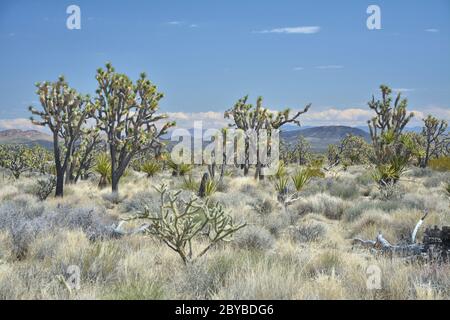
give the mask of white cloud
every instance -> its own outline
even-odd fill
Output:
[[[170,120],[176,121],[176,128],[180,128],[189,129],[194,127],[194,121],[201,121],[204,129],[213,128],[219,129],[225,127],[230,123],[228,119],[224,119],[224,112],[209,111],[207,112],[195,112],[191,113],[179,112],[171,112],[167,113]]]
[[[321,66],[317,66],[316,68],[321,70],[334,69],[342,69],[345,67],[341,65],[323,65]]]
[[[172,25],[180,25],[184,22],[178,21],[170,21],[168,22],[167,23],[167,24]]]
[[[294,67],[293,70],[296,71],[301,71],[305,69],[302,67]]]
[[[196,28],[199,26],[196,24],[190,24],[189,27],[192,28]]]
[[[437,33],[441,30],[434,28],[428,28],[430,29],[425,29],[426,32],[435,33]]]
[[[340,125],[341,124],[352,124],[356,125],[366,123],[373,115],[373,111],[366,109],[353,108],[343,109],[329,108],[329,109],[314,112],[312,108],[305,114],[301,116],[302,120],[306,123],[313,124],[326,124],[324,123]]]
[[[321,28],[318,26],[301,26],[297,27],[290,27],[276,28],[268,30],[257,31],[257,33],[273,33],[294,34],[314,34],[319,32]]]
[[[409,88],[394,88],[391,90],[395,93],[406,93],[415,91],[415,89]]]
[[[0,119],[0,130],[16,129],[27,130],[36,130],[44,132],[47,132],[45,128],[41,126],[34,125],[30,120],[31,119],[23,118],[17,118],[13,119]]]

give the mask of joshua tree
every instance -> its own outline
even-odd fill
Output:
[[[310,159],[311,157],[311,145],[309,141],[307,140],[302,136],[300,136],[295,146],[293,151],[294,153],[294,158],[298,165],[306,165]]]
[[[119,181],[133,157],[139,153],[151,149],[155,149],[161,146],[159,139],[171,127],[176,124],[172,122],[166,122],[159,130],[155,124],[167,117],[166,115],[157,115],[160,100],[163,96],[146,77],[145,73],[141,74],[140,78],[135,84],[124,74],[116,73],[112,65],[108,63],[105,70],[101,68],[97,70],[96,78],[98,82],[95,116],[98,128],[106,133],[111,161],[111,175],[112,191],[117,193]]]
[[[94,109],[88,96],[82,96],[69,86],[62,75],[56,82],[52,83],[49,82],[37,83],[37,91],[43,111],[38,110],[31,106],[29,108],[30,112],[39,118],[31,117],[31,121],[36,125],[47,126],[51,131],[53,135],[53,147],[57,181],[56,186],[55,196],[63,196],[64,178],[67,169],[71,163],[76,141],[83,135],[83,127],[92,115]]]
[[[422,132],[425,142],[425,155],[421,160],[420,166],[423,168],[427,167],[429,162],[430,158],[434,157],[438,157],[442,152],[445,147],[445,137],[448,127],[448,123],[444,120],[440,120],[430,115],[425,119],[423,119],[424,125]]]
[[[363,164],[367,164],[371,156],[372,151],[371,147],[362,137],[349,134],[337,145],[329,145],[328,149],[328,153],[329,169],[341,163],[343,166]]]
[[[234,122],[231,126],[242,130],[245,134],[245,151],[243,168],[244,170],[244,175],[248,175],[250,164],[250,141],[249,132],[251,132],[259,137],[260,131],[264,129],[267,130],[268,136],[268,151],[270,154],[270,144],[271,134],[273,130],[277,130],[287,123],[292,123],[300,125],[299,117],[308,111],[311,105],[307,105],[302,111],[297,112],[294,116],[290,117],[290,110],[288,109],[274,113],[270,111],[262,106],[262,97],[258,97],[256,106],[247,103],[248,97],[247,95],[236,103],[233,108],[225,112],[224,116],[229,119],[232,118]],[[261,172],[262,166],[261,160],[259,158],[259,150],[256,150],[257,159],[256,160],[256,167],[255,178],[263,179],[263,177]]]
[[[401,174],[408,163],[414,151],[415,145],[410,137],[402,133],[405,127],[415,114],[407,112],[407,100],[401,98],[400,92],[393,103],[391,95],[392,91],[388,86],[381,85],[382,100],[376,100],[372,96],[372,101],[368,103],[369,107],[377,114],[368,123],[375,155],[375,163],[377,167],[376,179],[380,185],[393,184],[397,182]]]

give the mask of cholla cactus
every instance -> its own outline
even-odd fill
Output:
[[[133,157],[139,153],[152,148],[160,148],[161,144],[159,139],[170,127],[174,126],[175,122],[168,122],[162,125],[161,129],[157,128],[156,123],[168,117],[164,115],[156,115],[159,108],[159,102],[163,96],[157,89],[146,77],[143,72],[135,84],[124,74],[116,73],[112,65],[108,63],[105,70],[101,68],[97,70],[96,78],[98,82],[95,116],[98,128],[106,133],[111,158],[112,174],[112,191],[117,193],[119,181]]]
[[[145,219],[150,221],[149,225],[146,229],[146,232],[155,236],[166,244],[170,248],[179,254],[182,260],[186,264],[202,256],[217,243],[221,241],[230,241],[233,234],[237,231],[245,226],[245,224],[235,224],[231,216],[227,215],[221,205],[217,203],[213,205],[208,201],[204,202],[197,197],[193,196],[187,201],[180,199],[179,196],[181,191],[176,192],[172,192],[168,190],[167,186],[163,184],[159,187],[154,188],[160,193],[160,208],[159,212],[155,213],[146,208],[144,212],[137,216],[130,219]],[[194,241],[201,236],[207,234],[208,242],[203,248],[194,253]]]
[[[230,119],[232,118],[234,122],[231,126],[242,130],[245,134],[245,162],[243,166],[244,171],[244,175],[248,175],[250,164],[250,157],[249,153],[250,149],[250,138],[248,135],[249,130],[259,135],[260,130],[265,129],[270,136],[271,130],[276,130],[288,123],[292,123],[300,125],[299,117],[308,111],[311,105],[307,105],[302,111],[298,111],[295,115],[291,116],[289,108],[276,113],[275,114],[262,106],[262,97],[258,97],[256,106],[247,103],[248,96],[246,96],[241,99],[229,110],[225,112],[224,117]],[[257,149],[256,153],[257,157],[256,162],[256,167],[255,178],[263,178],[262,173],[261,175],[262,164],[259,158],[259,153]],[[270,144],[267,149],[270,150]]]
[[[53,132],[53,144],[54,158],[57,178],[55,196],[63,196],[64,177],[67,169],[69,168],[76,143],[83,134],[83,127],[87,121],[93,114],[94,106],[90,101],[89,96],[84,96],[78,93],[73,89],[69,87],[62,75],[55,83],[45,82],[36,84],[42,110],[38,110],[31,106],[29,108],[30,112],[37,118],[31,117],[31,120],[35,125],[46,126]],[[61,147],[60,140],[64,141]]]

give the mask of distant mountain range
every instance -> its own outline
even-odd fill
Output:
[[[341,126],[322,126],[318,127],[312,127],[286,131],[281,132],[281,139],[288,144],[294,144],[302,135],[311,145],[311,147],[314,152],[325,152],[330,144],[337,144],[345,137],[350,134],[364,138],[366,141],[370,142],[370,136],[367,132],[355,127]]]
[[[301,128],[292,126],[286,126],[281,133],[281,139],[290,144],[294,143],[302,136],[311,143],[312,150],[315,152],[322,152],[326,151],[329,144],[336,144],[338,143],[349,134],[363,137],[366,141],[370,142],[370,136],[366,127],[332,126],[304,127]],[[0,131],[0,144],[14,144],[37,145],[41,145],[51,150],[53,144],[52,137],[48,134],[35,130],[30,130],[10,129],[8,130]],[[417,132],[422,129],[418,127],[409,128],[406,130]],[[172,142],[169,144],[172,145],[176,143]],[[188,130],[192,133],[194,130]]]
[[[31,146],[36,145],[40,145],[47,148],[51,149],[53,145],[52,137],[48,134],[35,130],[8,129],[6,130],[0,131],[0,144],[23,144]]]

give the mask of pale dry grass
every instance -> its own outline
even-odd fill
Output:
[[[236,242],[219,244],[193,265],[184,266],[177,254],[156,239],[149,236],[136,235],[117,239],[92,239],[83,227],[72,221],[33,235],[24,256],[18,259],[14,252],[14,240],[8,228],[0,226],[0,298],[5,299],[450,299],[450,270],[448,265],[432,266],[406,262],[400,259],[377,256],[363,249],[351,247],[351,237],[374,239],[380,230],[388,240],[395,243],[409,239],[411,231],[425,209],[431,211],[418,235],[420,240],[426,226],[450,225],[449,199],[439,187],[445,176],[431,172],[412,172],[401,182],[402,196],[399,200],[388,202],[377,199],[376,188],[366,177],[367,169],[363,167],[350,167],[346,172],[328,173],[326,179],[314,181],[306,187],[301,199],[286,210],[276,202],[276,194],[271,181],[256,182],[252,177],[241,177],[236,169],[233,177],[225,177],[223,188],[212,196],[210,200],[222,202],[228,213],[240,222],[245,222],[250,226],[236,235]],[[96,208],[95,214],[102,215],[98,208],[104,208],[108,223],[117,222],[120,218],[137,212],[145,207],[157,208],[158,196],[152,187],[165,183],[175,189],[182,188],[183,178],[173,178],[168,170],[150,178],[131,172],[121,183],[119,196],[112,195],[108,189],[99,190],[95,179],[68,186],[64,199],[50,198],[41,204],[33,195],[26,195],[34,181],[32,177],[23,177],[17,182],[0,176],[0,204],[19,205],[32,214],[41,210],[58,214],[71,214],[73,208],[85,207]],[[67,268],[74,265],[80,268],[81,276],[80,289],[69,291],[59,279],[67,276]],[[381,290],[367,289],[368,266],[377,266],[381,271]],[[203,171],[196,169],[193,174],[194,179],[199,179]],[[140,223],[127,223],[127,229]],[[266,201],[264,208],[256,205]],[[204,243],[194,242],[195,247]],[[0,210],[0,215],[8,216]]]

